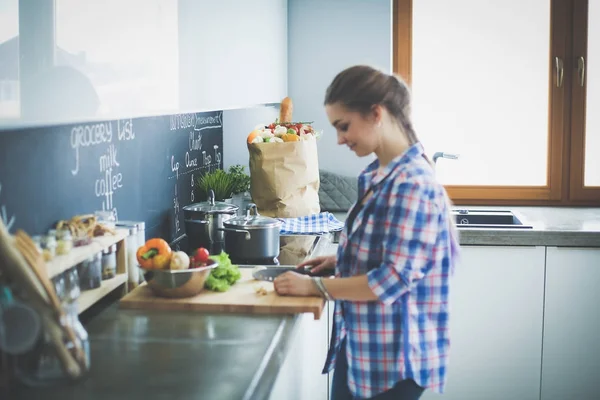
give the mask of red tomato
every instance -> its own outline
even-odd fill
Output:
[[[209,259],[210,254],[208,250],[204,248],[200,248],[195,251],[194,256],[195,261],[196,261],[200,263],[206,263]]]

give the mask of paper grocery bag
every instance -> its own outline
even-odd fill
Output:
[[[254,143],[248,144],[249,154],[249,167],[251,179],[251,196],[260,213],[270,217],[293,218],[319,213],[320,207],[318,192],[320,183],[317,147],[317,140],[302,140],[294,142],[274,143]]]
[[[278,259],[281,265],[296,265],[304,261],[311,251],[315,243],[317,236],[315,235],[299,235],[295,236],[283,235],[280,238],[280,252],[278,256]]]

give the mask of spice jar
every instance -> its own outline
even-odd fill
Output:
[[[100,252],[94,255],[83,262],[78,266],[79,280],[79,285],[81,290],[89,290],[97,288],[101,286],[102,274],[102,253]]]
[[[102,279],[105,280],[113,278],[116,274],[116,244],[113,244],[102,252]]]
[[[71,303],[77,300],[80,295],[81,291],[79,281],[79,274],[78,272],[79,266],[68,269],[70,270],[65,273],[66,277],[66,286],[65,284],[66,292],[65,301]]]
[[[129,229],[129,235],[126,239],[127,259],[128,279],[130,286],[133,288],[137,287],[139,283],[139,277],[137,257],[138,242],[137,237],[137,233],[138,231],[136,226],[130,226]]]
[[[108,228],[113,229],[115,228],[116,219],[116,215],[114,211],[110,210],[99,210],[94,213],[98,223],[103,225]]]
[[[73,246],[73,239],[71,233],[68,229],[64,229],[57,231],[57,242],[56,255],[63,255],[67,254],[72,250]]]
[[[56,250],[57,244],[55,235],[47,235],[42,237],[42,252],[45,261],[49,261],[53,259],[56,255]]]
[[[66,279],[65,275],[67,275],[66,271],[65,273],[55,276],[52,280],[55,290],[57,296],[61,302],[68,300],[67,285]]]

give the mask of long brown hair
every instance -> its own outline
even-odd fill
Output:
[[[327,89],[324,104],[327,105],[339,103],[350,111],[358,112],[365,116],[372,112],[374,105],[383,105],[395,119],[405,134],[411,145],[418,142],[410,117],[411,109],[411,96],[409,87],[402,78],[396,75],[390,75],[369,66],[359,65],[345,69],[337,75]]]
[[[372,112],[375,105],[383,105],[395,119],[411,145],[419,142],[411,121],[411,92],[405,81],[398,75],[388,74],[366,65],[358,65],[346,69],[337,74],[326,91],[324,106],[338,103],[344,106],[347,110],[360,113],[365,117]],[[451,207],[452,203],[444,188],[444,193],[447,207],[451,234],[454,240],[459,240]],[[427,156],[423,155],[433,169],[434,165]]]

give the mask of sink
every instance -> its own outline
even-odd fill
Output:
[[[458,228],[480,228],[495,229],[500,228],[523,229],[532,229],[533,227],[524,223],[522,217],[518,216],[513,212],[509,210],[494,210],[472,209],[454,208],[452,211]]]

